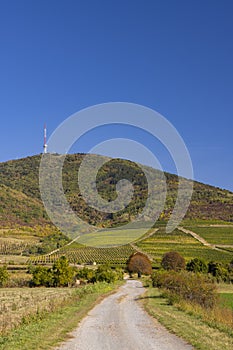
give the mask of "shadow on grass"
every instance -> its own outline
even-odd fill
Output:
[[[135,298],[135,300],[139,300],[152,299],[163,299],[161,296],[157,295],[153,296],[144,296]]]

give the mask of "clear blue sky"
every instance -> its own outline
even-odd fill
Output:
[[[103,102],[116,101],[133,102],[153,108],[170,120],[180,133],[187,145],[192,158],[196,180],[232,190],[233,186],[232,178],[233,170],[232,154],[233,136],[233,2],[225,0],[183,0],[125,1],[101,0],[97,1],[65,0],[36,0],[32,1],[0,0],[0,99],[1,133],[0,162],[42,152],[43,138],[43,123],[47,123],[49,135],[65,118],[85,107]],[[77,150],[85,152],[89,141],[100,140],[106,136],[106,130],[102,129],[102,134],[84,138]],[[161,161],[166,171],[173,171],[172,167],[161,150]],[[146,135],[140,134],[141,138],[148,142]]]

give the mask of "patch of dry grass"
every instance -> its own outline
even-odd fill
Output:
[[[5,334],[30,317],[37,314],[38,315],[46,311],[53,311],[56,307],[60,306],[71,296],[74,291],[68,288],[23,288],[0,288],[0,334]]]
[[[187,305],[179,305],[179,307],[172,305],[168,305],[165,299],[161,297],[160,292],[155,288],[150,287],[147,291],[146,297],[143,301],[144,306],[147,311],[167,328],[171,331],[184,339],[189,343],[193,345],[195,349],[204,350],[223,350],[221,349],[229,350],[233,348],[233,330],[230,325],[218,325],[216,321],[213,318],[213,314],[210,314],[208,319],[207,317],[208,311],[204,317],[200,310],[194,310],[191,306],[187,307]],[[224,317],[224,311],[219,315],[215,313],[214,317]]]

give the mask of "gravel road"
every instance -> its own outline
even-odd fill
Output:
[[[170,333],[161,325],[144,311],[140,304],[136,300],[145,290],[142,286],[141,282],[132,280],[128,280],[125,285],[120,288],[117,293],[109,296],[91,310],[87,316],[80,322],[79,326],[75,331],[71,333],[72,338],[68,341],[60,346],[57,350],[184,350],[193,349],[192,347],[176,336]]]

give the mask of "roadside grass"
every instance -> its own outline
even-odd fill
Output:
[[[233,284],[219,283],[218,285],[217,283],[217,288],[219,293],[233,293]]]
[[[60,343],[69,338],[69,334],[67,334],[77,327],[79,322],[95,304],[101,300],[101,299],[115,291],[123,282],[121,281],[114,284],[98,283],[94,285],[89,285],[85,287],[75,289],[73,292],[73,296],[57,308],[54,306],[55,309],[51,312],[43,312],[36,314],[24,319],[22,323],[8,334],[0,339],[0,350],[22,350],[26,349],[35,350],[41,350],[52,349]]]
[[[220,326],[213,322],[203,319],[199,313],[195,314],[192,309],[185,311],[174,305],[168,305],[166,299],[162,297],[160,292],[157,288],[148,287],[147,291],[142,301],[147,312],[154,317],[162,324],[173,333],[181,337],[194,347],[195,349],[202,350],[220,350],[224,349],[229,350],[233,348],[233,329],[226,326]]]
[[[225,308],[232,309],[232,316],[233,314],[233,284],[228,284],[220,283],[222,284],[218,284],[218,291],[220,298],[220,303],[221,307]]]
[[[233,293],[221,293],[220,296],[220,301],[222,306],[228,308],[232,309],[232,314],[233,312]]]

